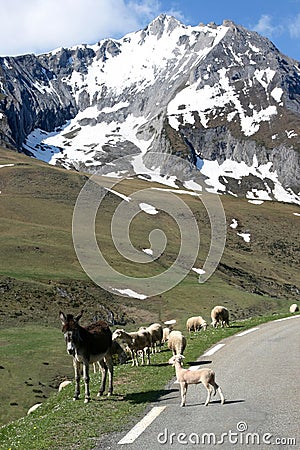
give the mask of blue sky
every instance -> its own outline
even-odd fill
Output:
[[[125,34],[142,28],[158,15],[164,13],[173,15],[187,25],[196,25],[201,22],[205,23],[214,22],[220,25],[224,19],[229,19],[249,29],[254,30],[267,37],[285,54],[300,61],[300,0],[121,0],[0,0],[1,21],[0,34],[0,55],[5,56],[27,53],[43,53],[62,46],[66,47],[82,43],[92,44],[106,37],[120,38]]]

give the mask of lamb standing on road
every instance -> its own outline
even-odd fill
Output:
[[[168,343],[168,347],[173,353],[173,355],[177,355],[179,354],[183,355],[186,345],[186,338],[180,331],[174,330],[169,334]]]
[[[215,306],[212,310],[211,312],[212,326],[217,327],[219,323],[221,327],[228,326],[229,326],[229,312],[227,308],[223,306]]]
[[[204,320],[202,316],[195,316],[187,319],[186,326],[189,333],[191,333],[191,331],[200,331],[201,329],[206,330],[207,326],[207,324],[205,320]]]
[[[181,402],[180,406],[184,407],[186,403],[186,399],[187,389],[189,384],[197,384],[201,383],[204,385],[208,392],[206,401],[204,406],[207,406],[210,401],[212,390],[214,390],[214,396],[218,390],[221,400],[221,404],[224,404],[225,400],[223,393],[220,386],[215,382],[215,373],[212,369],[206,368],[195,370],[191,370],[182,368],[183,355],[176,355],[169,359],[169,363],[176,367],[175,368],[177,380],[180,384],[181,390]]]
[[[118,329],[113,332],[112,339],[115,340],[120,340],[126,343],[130,351],[132,360],[132,366],[136,365],[137,366],[139,365],[137,356],[139,351],[141,351],[142,359],[142,364],[144,364],[144,358],[146,353],[147,360],[147,364],[150,364],[150,354],[151,340],[151,336],[149,332],[145,330],[140,330],[137,332],[132,332],[128,333],[122,329]]]

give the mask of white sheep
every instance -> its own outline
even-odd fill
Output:
[[[172,351],[173,355],[181,354],[182,355],[185,349],[186,345],[186,338],[180,331],[174,330],[169,334],[168,343],[168,348]]]
[[[215,382],[215,373],[212,369],[208,368],[203,368],[196,370],[191,370],[182,368],[183,355],[174,355],[168,362],[174,366],[175,366],[176,376],[181,388],[181,402],[180,406],[184,407],[186,403],[186,399],[187,389],[189,384],[197,384],[202,383],[207,390],[207,396],[205,406],[209,404],[211,396],[213,390],[215,395],[217,390],[221,399],[221,404],[224,404],[225,400],[223,393],[220,386]]]
[[[151,353],[153,354],[157,352],[157,343],[159,346],[159,351],[161,350],[161,346],[163,338],[163,330],[162,326],[158,323],[154,323],[147,327],[140,327],[139,331],[140,330],[145,330],[149,332],[151,336]]]
[[[27,415],[31,414],[33,412],[37,409],[42,405],[42,403],[38,403],[34,405],[28,410]]]
[[[212,310],[211,312],[212,326],[217,327],[220,323],[220,326],[224,327],[225,325],[229,327],[229,312],[227,308],[223,306],[215,306]]]
[[[291,312],[289,313],[294,313],[299,311],[299,308],[297,304],[292,304],[290,307],[289,311]]]
[[[145,353],[147,358],[147,364],[150,364],[150,354],[151,340],[151,336],[149,332],[145,330],[140,330],[136,332],[132,332],[128,333],[122,329],[118,329],[114,331],[113,336],[112,335],[113,340],[120,340],[125,343],[128,347],[130,351],[132,360],[132,366],[136,365],[137,366],[139,365],[137,357],[140,350],[141,352],[142,360],[142,364],[144,364],[144,359]]]
[[[64,388],[70,384],[71,384],[71,381],[70,380],[66,380],[62,382],[61,382],[59,386],[58,391],[61,392]]]
[[[176,320],[175,319],[171,319],[171,320],[166,321],[163,323],[167,326],[163,328],[163,336],[162,343],[164,344],[168,340],[170,332],[172,331],[175,324],[176,324]]]
[[[169,337],[169,335],[171,331],[169,327],[164,327],[163,330],[163,335],[162,342],[164,345],[165,341],[166,343]]]
[[[189,333],[191,333],[191,331],[200,331],[201,329],[206,330],[207,328],[207,323],[203,318],[202,316],[194,316],[187,319],[186,326]]]

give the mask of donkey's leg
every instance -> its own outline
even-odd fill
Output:
[[[150,351],[149,347],[147,348],[146,349],[147,363],[147,365],[150,365]]]
[[[85,398],[84,403],[88,403],[90,400],[89,381],[90,380],[89,375],[89,363],[88,361],[84,361],[83,364],[83,375],[85,386]]]
[[[103,395],[103,394],[105,390],[106,381],[107,373],[107,366],[103,359],[101,360],[99,360],[100,369],[101,373],[101,385],[99,391],[97,395],[99,396]]]
[[[73,362],[75,381],[75,390],[73,400],[78,400],[80,393],[80,363],[75,359],[77,358],[73,358]]]
[[[111,354],[107,354],[105,358],[105,360],[108,370],[109,381],[108,392],[108,396],[112,394],[113,392],[113,361],[112,356]]]

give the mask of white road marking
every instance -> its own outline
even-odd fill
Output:
[[[159,415],[166,407],[167,406],[156,406],[158,407],[153,407],[148,414],[129,431],[118,443],[119,444],[130,444],[134,442],[145,430]]]
[[[234,336],[240,337],[246,335],[259,329],[257,326],[256,328],[252,328],[237,334]]]
[[[291,316],[275,320],[274,322],[279,322],[292,319],[299,318],[300,318],[300,315],[294,315],[296,316]]]
[[[211,349],[204,353],[202,356],[210,356],[212,355],[224,346],[226,344],[218,344]]]

